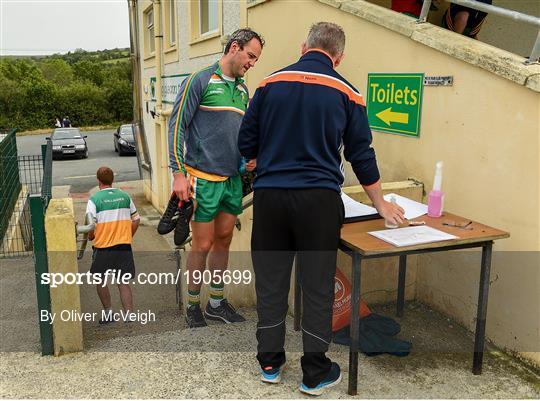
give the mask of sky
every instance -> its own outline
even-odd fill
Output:
[[[128,5],[127,0],[0,0],[0,55],[45,55],[57,53],[65,53],[80,48],[90,51],[97,50],[129,47],[129,28]]]

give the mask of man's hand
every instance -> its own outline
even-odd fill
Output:
[[[93,241],[95,238],[95,233],[94,231],[90,231],[88,234],[88,240]]]
[[[174,178],[173,183],[173,190],[181,201],[188,201],[190,196],[190,186],[189,182],[185,176],[182,172],[177,172],[173,174]]]
[[[132,237],[134,236],[139,226],[140,220],[140,218],[135,219],[137,220],[132,220],[131,225]]]
[[[255,170],[257,163],[256,159],[253,159],[246,163],[246,171],[250,172],[254,170]]]
[[[384,200],[382,193],[381,185],[380,180],[368,186],[363,185],[364,190],[372,201],[374,206],[382,217],[389,222],[395,224],[402,224],[404,221],[404,209],[398,205]]]
[[[388,202],[383,199],[376,207],[379,214],[387,221],[394,224],[404,224],[404,209],[398,205],[390,202]]]

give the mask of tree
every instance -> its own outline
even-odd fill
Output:
[[[73,124],[78,126],[125,122],[131,121],[133,105],[131,83],[131,63],[125,58],[130,54],[128,49],[116,49],[93,52],[87,52],[78,48],[75,52],[42,57],[34,57],[4,58],[0,59],[0,128],[17,128],[21,130],[52,127],[56,116],[69,115]],[[111,63],[104,63],[109,59],[118,61]]]
[[[17,121],[22,118],[24,99],[24,92],[20,85],[15,81],[11,80],[0,74],[0,128],[5,129],[18,127]]]
[[[103,85],[106,95],[107,101],[109,105],[109,109],[113,117],[117,121],[131,121],[133,112],[132,91],[130,81],[113,78],[107,80]]]
[[[101,63],[87,60],[83,60],[78,62],[73,65],[73,70],[77,79],[82,80],[87,80],[99,86],[103,83],[104,74],[103,73],[103,66]]]
[[[0,74],[11,80],[16,81],[22,81],[32,77],[43,77],[41,72],[36,65],[36,63],[32,61],[24,59],[19,59],[11,60],[7,59],[0,62]]]
[[[58,107],[61,111],[61,115],[69,115],[73,125],[77,126],[92,125],[106,123],[111,121],[111,115],[104,91],[94,84],[88,81],[75,81],[70,85],[59,89],[58,98]]]
[[[61,59],[48,59],[41,63],[40,68],[42,72],[45,79],[59,86],[64,85],[69,85],[73,81],[74,77],[73,71],[71,66],[65,61]]]

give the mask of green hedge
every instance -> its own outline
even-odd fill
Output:
[[[59,56],[35,60],[26,58],[20,59],[0,59],[0,128],[16,128],[20,131],[43,128],[54,128],[55,117],[69,116],[73,126],[99,125],[121,121],[131,122],[133,106],[131,83],[131,66],[129,60],[123,59],[115,63],[96,60],[94,56],[69,63]]]

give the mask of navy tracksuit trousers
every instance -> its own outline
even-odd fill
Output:
[[[258,322],[257,330],[258,350],[257,358],[262,367],[280,367],[285,361],[285,320],[288,308],[288,298],[293,260],[296,255],[302,293],[302,329],[304,354],[301,360],[304,384],[312,388],[324,379],[330,370],[331,362],[325,355],[332,338],[332,313],[337,252],[344,215],[344,210],[340,195],[335,191],[327,189],[285,189],[263,188],[255,190],[253,209],[252,256],[256,283]]]

